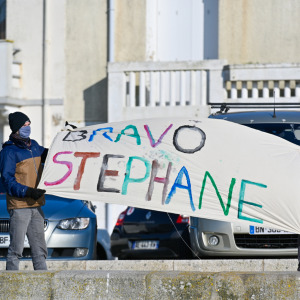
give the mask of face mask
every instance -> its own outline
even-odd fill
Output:
[[[31,127],[29,126],[24,126],[23,128],[22,126],[19,130],[19,133],[22,138],[28,138],[30,135],[31,131]]]

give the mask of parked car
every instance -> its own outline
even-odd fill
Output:
[[[110,236],[107,230],[102,228],[98,228],[97,231],[97,259],[100,260],[111,260],[115,259],[112,255],[110,250],[111,246],[110,245]]]
[[[174,259],[179,258],[183,259],[192,258],[192,254],[190,248],[190,241],[188,228],[189,226],[189,217],[181,215],[139,208],[127,207],[127,209],[120,214],[111,235],[111,249],[112,255],[121,259]]]
[[[44,227],[48,253],[47,260],[51,259],[56,260],[80,260],[103,259],[112,259],[107,231],[100,229],[97,236],[97,222],[94,205],[89,201],[85,201],[74,199],[61,198],[51,195],[45,195],[46,199],[46,203],[43,207],[45,218]],[[9,243],[9,215],[7,211],[5,191],[1,183],[0,186],[0,261],[6,258]],[[27,259],[31,258],[31,253],[27,238],[25,239],[23,258]]]
[[[265,228],[254,225],[249,226],[242,223],[234,223],[191,217],[190,235],[192,247],[197,256],[202,257],[296,257],[298,252],[298,246],[297,241],[298,235],[278,230]],[[209,116],[210,118],[221,119],[237,123],[243,125],[271,134],[278,136],[298,145],[300,145],[300,111],[275,111],[259,111],[228,113],[219,113]]]

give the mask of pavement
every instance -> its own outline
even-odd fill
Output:
[[[126,260],[92,261],[47,261],[48,271],[33,271],[31,261],[22,261],[20,265],[20,271],[5,271],[5,261],[0,261],[0,299],[146,299],[261,299],[300,299],[300,272],[296,272],[298,261],[294,259],[252,259],[198,260]]]

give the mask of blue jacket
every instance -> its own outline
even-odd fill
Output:
[[[31,144],[29,147],[24,144],[19,144],[17,145],[11,141],[5,142],[0,153],[0,169],[2,182],[7,192],[7,208],[10,209],[43,206],[45,202],[44,196],[35,201],[31,198],[26,197],[27,187],[36,188],[40,179],[42,170],[41,157],[45,149],[45,148],[39,145],[35,140],[31,140]]]

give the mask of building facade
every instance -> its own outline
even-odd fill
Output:
[[[56,133],[64,128],[65,121],[80,126],[110,122],[108,109],[114,98],[109,98],[109,86],[108,68],[109,64],[128,62],[169,62],[172,71],[172,62],[179,62],[183,65],[189,65],[209,60],[221,60],[231,65],[238,64],[265,64],[300,63],[298,51],[300,44],[299,26],[300,2],[296,0],[153,0],[58,0],[0,0],[0,141],[7,140],[10,132],[6,118],[10,112],[20,110],[29,115],[32,122],[32,134],[40,144],[49,147]],[[99,227],[107,227],[111,231],[115,219],[121,208],[114,209],[110,206],[99,204],[97,209],[102,212],[98,222]],[[182,110],[183,114],[189,115],[189,110]],[[210,113],[208,108],[204,114]],[[201,106],[206,106],[202,101]],[[168,112],[168,106],[164,108]]]

